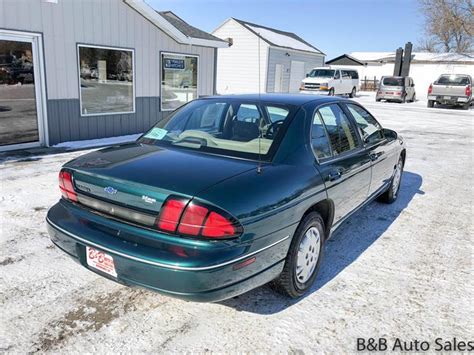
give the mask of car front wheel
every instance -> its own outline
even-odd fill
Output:
[[[301,296],[307,292],[313,284],[317,276],[322,258],[325,236],[324,222],[321,216],[315,212],[311,212],[303,218],[295,233],[288,253],[285,262],[284,268],[279,278],[273,282],[278,291],[291,297],[296,298]]]

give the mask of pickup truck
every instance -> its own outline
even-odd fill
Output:
[[[472,80],[471,76],[462,74],[443,74],[433,83],[428,87],[428,100],[427,107],[434,107],[435,103],[440,104],[454,106],[462,106],[462,108],[467,110],[473,101],[472,94]]]

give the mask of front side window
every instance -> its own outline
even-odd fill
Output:
[[[325,125],[331,146],[334,157],[335,156],[342,154],[358,147],[358,142],[355,130],[348,118],[337,104],[330,105],[319,108],[318,112]]]
[[[361,132],[362,137],[364,142],[371,143],[375,143],[379,141],[384,139],[381,125],[379,124],[371,114],[361,107],[357,105],[351,104],[347,104],[347,107],[354,118]]]
[[[334,79],[340,79],[340,74],[339,70],[336,70],[334,77]]]
[[[198,97],[198,56],[162,53],[161,58],[161,109],[165,111],[173,110]]]
[[[116,113],[129,113],[134,112],[134,91],[133,50],[83,46],[78,46],[79,60],[79,65],[81,109],[81,115],[92,115]]]
[[[193,101],[181,108],[159,123],[141,137],[140,141],[145,144],[151,144],[189,148],[217,154],[253,158],[251,159],[265,158],[276,138],[280,132],[284,124],[290,115],[292,107],[285,108],[259,102],[243,102],[231,99],[202,99]],[[269,112],[278,113],[279,120],[273,121]]]

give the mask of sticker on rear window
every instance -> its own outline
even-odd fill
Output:
[[[147,133],[146,133],[144,137],[147,138],[158,140],[161,140],[168,132],[167,130],[155,127],[150,131]]]

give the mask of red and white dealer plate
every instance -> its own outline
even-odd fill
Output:
[[[113,276],[118,277],[116,272],[113,257],[103,252],[87,246],[86,249],[87,264],[91,267]]]

